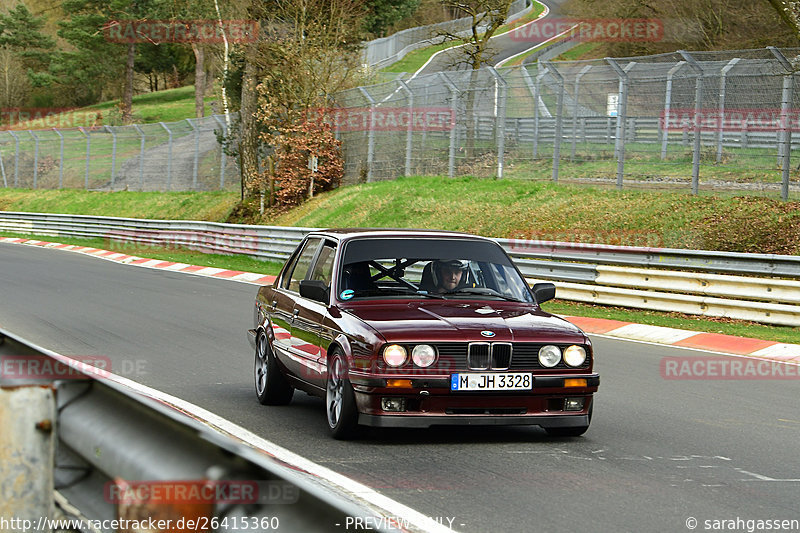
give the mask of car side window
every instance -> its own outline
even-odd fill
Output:
[[[333,263],[336,249],[335,244],[329,241],[326,241],[321,250],[310,278],[312,280],[316,280],[323,281],[329,288],[330,286],[332,277]]]
[[[306,279],[312,260],[319,246],[321,238],[311,238],[306,243],[298,257],[293,268],[287,274],[283,287],[294,292],[299,292],[299,284],[300,280]]]

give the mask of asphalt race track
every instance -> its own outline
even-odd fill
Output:
[[[252,383],[253,356],[244,331],[250,326],[256,286],[112,263],[67,252],[0,243],[0,326],[65,355],[109,356],[113,372],[193,402],[299,454],[361,482],[429,516],[440,517],[458,531],[689,531],[690,517],[699,521],[696,531],[715,529],[712,520],[741,520],[739,528],[746,531],[746,520],[800,519],[800,389],[796,380],[704,381],[664,380],[658,367],[663,356],[698,356],[700,352],[595,337],[596,367],[601,376],[592,425],[585,437],[552,440],[537,428],[398,430],[370,430],[356,442],[338,442],[328,437],[321,401],[299,393],[288,407],[262,407],[256,401]]]

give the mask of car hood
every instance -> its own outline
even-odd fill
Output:
[[[383,303],[362,302],[357,305],[348,306],[344,311],[357,317],[379,332],[389,342],[411,342],[495,341],[518,342],[529,341],[553,343],[585,343],[585,337],[580,329],[565,320],[543,312],[533,305],[510,302],[482,301],[437,300]],[[489,336],[481,333],[490,332],[494,334]]]

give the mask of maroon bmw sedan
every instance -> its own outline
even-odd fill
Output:
[[[552,283],[536,283],[531,289],[504,250],[491,239],[460,233],[422,230],[338,229],[311,232],[290,256],[273,285],[260,288],[255,298],[254,326],[248,335],[255,350],[255,388],[259,402],[266,405],[289,404],[296,389],[324,398],[329,428],[334,438],[350,438],[360,425],[384,427],[429,427],[435,425],[538,425],[553,436],[579,436],[587,430],[591,421],[593,393],[597,391],[600,377],[593,370],[593,354],[589,338],[577,327],[540,309],[540,304],[556,296]]]

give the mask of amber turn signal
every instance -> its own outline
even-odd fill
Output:
[[[587,387],[587,380],[584,378],[570,378],[564,380],[564,387]]]
[[[386,387],[401,388],[411,388],[412,384],[411,380],[407,379],[388,379]]]

